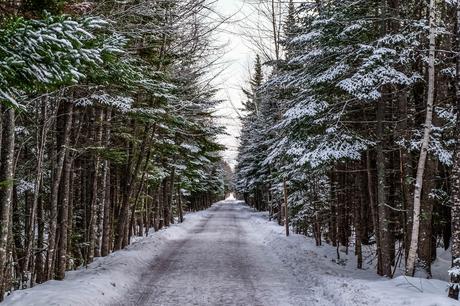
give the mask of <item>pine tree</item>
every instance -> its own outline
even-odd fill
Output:
[[[213,110],[220,101],[215,98],[216,89],[207,80],[215,50],[210,37],[217,26],[205,18],[199,18],[209,3],[172,1],[121,3],[108,1],[103,3],[18,2],[8,17],[0,21],[0,102],[2,110],[0,169],[1,180],[0,271],[0,299],[11,289],[27,288],[50,279],[64,279],[67,270],[87,265],[98,256],[104,256],[127,245],[134,235],[147,235],[151,228],[157,229],[183,219],[185,209],[205,209],[224,195],[225,187],[220,153],[223,149],[216,137],[224,131],[215,121]],[[102,16],[110,16],[112,26]],[[13,155],[17,160],[11,168]],[[63,10],[68,15],[58,15]]]
[[[453,111],[448,101],[453,97],[451,89],[455,82],[451,61],[442,53],[437,53],[435,77],[440,84],[425,86],[423,58],[428,58],[428,20],[419,16],[428,16],[429,7],[412,2],[389,1],[384,4],[366,1],[353,2],[347,1],[326,3],[319,1],[314,5],[294,5],[289,2],[282,41],[285,53],[266,82],[260,86],[260,113],[264,123],[256,128],[262,130],[262,136],[243,125],[243,135],[258,134],[258,138],[251,138],[251,150],[242,144],[238,161],[253,165],[237,173],[237,190],[244,192],[247,199],[258,197],[270,199],[274,213],[281,207],[283,178],[288,178],[291,219],[296,230],[315,237],[318,245],[323,237],[336,247],[348,247],[350,240],[356,241],[357,266],[362,267],[362,244],[372,244],[376,253],[378,273],[392,278],[394,271],[391,266],[400,265],[407,259],[413,228],[417,222],[414,209],[414,195],[420,197],[421,231],[418,239],[412,239],[411,261],[407,264],[431,276],[430,264],[434,260],[433,237],[442,236],[445,248],[449,246],[449,232],[442,224],[449,221],[448,209],[440,209],[438,204],[447,201],[451,190],[436,179],[450,172],[452,164]],[[428,91],[436,97],[429,143],[421,153],[421,141],[425,126],[425,114]],[[446,14],[444,9],[452,4],[444,2],[436,12],[447,33],[454,29],[453,14]],[[415,184],[416,174],[413,169],[414,162],[426,154],[426,174]],[[255,183],[270,186],[258,196],[256,190],[244,187]],[[448,37],[439,38],[438,44],[448,49],[452,45]],[[418,253],[418,259],[414,261],[413,253]],[[398,241],[403,245],[397,250]],[[254,153],[257,147],[257,159]]]

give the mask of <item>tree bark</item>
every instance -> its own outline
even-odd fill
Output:
[[[169,186],[169,178],[165,178],[163,181],[162,197],[163,211],[163,225],[167,227],[170,225],[170,213],[169,196],[168,192]]]
[[[173,210],[174,196],[174,189],[175,177],[176,177],[175,173],[175,169],[173,166],[171,173],[170,182],[169,186],[168,199],[170,215],[170,223],[173,224],[175,223]]]
[[[457,132],[455,142],[455,151],[451,179],[451,196],[452,200],[451,219],[451,228],[452,236],[451,241],[452,263],[452,268],[450,272],[451,279],[448,296],[458,300],[460,288],[460,133]],[[460,130],[460,0],[457,0],[457,20],[456,24],[457,30],[456,40],[457,45],[456,72],[456,109],[457,113],[456,124],[456,132]]]
[[[103,206],[103,218],[102,231],[101,252],[101,256],[107,256],[110,251],[110,246],[109,241],[111,238],[110,232],[111,234],[111,190],[110,167],[110,162],[107,160],[104,161],[103,176],[104,191]],[[109,147],[110,143],[111,129],[111,111],[110,109],[106,111],[106,115],[105,119],[107,126],[105,132],[105,146]]]
[[[183,214],[182,198],[180,184],[179,184],[177,192],[178,207],[179,221],[181,224],[184,221]]]
[[[146,127],[144,133],[144,138],[142,142],[140,150],[139,150],[136,162],[134,165],[134,169],[132,169],[132,165],[135,159],[134,152],[133,147],[129,153],[130,157],[130,161],[127,166],[128,173],[128,177],[125,182],[122,194],[122,199],[120,213],[117,221],[116,236],[114,248],[115,250],[119,250],[123,248],[127,245],[128,241],[129,227],[129,215],[130,209],[129,203],[139,170],[149,141],[151,137],[150,135],[150,127]]]
[[[433,258],[433,247],[432,243],[433,229],[433,216],[434,200],[431,195],[432,190],[436,188],[435,179],[436,179],[437,167],[436,161],[433,156],[428,155],[426,164],[425,177],[423,184],[423,188],[421,206],[420,229],[418,254],[421,266],[425,271],[427,278],[431,278],[431,265]]]
[[[390,243],[391,243],[388,223],[390,222],[387,205],[386,176],[386,160],[384,152],[385,145],[384,124],[386,106],[385,108],[386,101],[382,99],[377,102],[377,130],[376,132],[378,140],[376,148],[377,185],[377,199],[378,221],[378,232],[375,233],[379,235],[381,267],[381,275],[391,277],[392,273],[391,266],[391,259],[392,257],[389,251]]]
[[[45,226],[44,218],[43,205],[43,201],[41,196],[38,201],[37,210],[37,248],[39,251],[35,259],[35,283],[41,283],[45,281],[44,269],[44,265],[45,261],[43,251],[44,253]]]
[[[2,128],[0,164],[0,246],[0,301],[2,301],[5,293],[5,283],[6,275],[4,275],[7,258],[8,236],[11,218],[10,213],[12,205],[13,182],[14,178],[14,166],[15,126],[15,110],[7,106],[3,105],[1,108],[2,116]]]
[[[72,157],[67,152],[66,156],[63,171],[62,188],[61,186],[62,193],[60,209],[59,214],[59,240],[57,262],[56,279],[60,280],[64,279],[67,265],[67,261],[68,223],[69,222],[68,215],[70,196],[70,178],[72,174]]]
[[[46,140],[46,136],[50,122],[46,120],[47,116],[47,105],[48,101],[44,100],[42,105],[41,112],[42,121],[40,123],[40,128],[37,132],[37,137],[36,139],[37,143],[36,147],[37,151],[37,163],[35,176],[33,196],[32,205],[30,209],[29,223],[27,228],[25,249],[24,268],[25,269],[24,274],[28,273],[27,270],[29,266],[30,259],[33,255],[32,252],[34,239],[35,227],[36,212],[38,204],[43,176],[42,172],[44,155]],[[29,278],[27,275],[23,278]]]
[[[153,212],[153,218],[154,230],[157,231],[160,229],[160,218],[161,210],[160,205],[160,201],[161,183],[156,189],[154,192],[153,201],[154,205]]]
[[[53,182],[51,192],[50,215],[50,221],[48,237],[48,249],[45,273],[46,279],[50,279],[53,277],[55,256],[56,240],[57,217],[58,211],[58,195],[64,164],[67,148],[69,141],[69,137],[72,120],[72,103],[66,103],[61,114],[64,114],[66,118],[65,121],[62,137],[62,143],[57,157],[56,168],[53,179]]]
[[[353,198],[354,217],[355,239],[355,254],[357,258],[357,268],[362,270],[363,266],[362,244],[363,228],[363,218],[362,214],[363,208],[362,191],[360,187],[362,185],[360,176],[356,176],[351,182],[354,186],[358,186],[355,191],[355,195]]]
[[[97,226],[98,189],[99,172],[100,164],[100,159],[99,152],[95,151],[94,164],[91,191],[90,218],[88,226],[89,236],[89,246],[87,262],[90,263],[94,260],[96,242]],[[97,125],[94,137],[95,143],[98,148],[100,148],[102,144],[103,130],[102,131],[103,114],[103,110],[95,110],[95,120],[94,124]]]
[[[275,57],[276,61],[278,61],[280,57],[280,53],[279,36],[279,32],[277,28],[276,8],[275,1],[276,0],[271,0],[271,13],[272,17],[271,24],[272,22],[273,39],[275,50]]]
[[[421,145],[420,157],[418,163],[414,193],[413,218],[411,241],[406,266],[406,275],[413,276],[415,272],[415,266],[417,258],[418,243],[419,237],[420,225],[421,197],[425,167],[430,141],[430,137],[432,129],[432,125],[435,84],[435,38],[436,40],[435,10],[436,0],[430,0],[430,5],[429,9],[430,17],[429,51],[428,64],[428,92],[426,110],[426,114],[424,132]]]
[[[411,153],[404,147],[399,148],[399,158],[400,164],[399,166],[402,201],[403,205],[403,216],[404,246],[405,258],[407,258],[410,244],[410,238],[412,227],[412,221],[413,201],[412,203],[413,198],[411,182],[413,176],[412,169],[412,160]],[[407,93],[403,92],[398,99],[399,104],[398,107],[400,116],[399,117],[400,124],[399,127],[399,135],[402,139],[407,140],[408,136],[407,134],[409,129],[408,120],[409,115]]]
[[[285,230],[286,236],[289,236],[289,217],[288,198],[288,193],[286,179],[283,182],[284,203],[284,218]]]

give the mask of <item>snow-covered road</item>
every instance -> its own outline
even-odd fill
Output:
[[[295,278],[278,257],[269,250],[267,245],[262,244],[254,224],[250,222],[251,210],[235,201],[227,201],[215,205],[209,210],[206,218],[198,223],[188,234],[179,239],[170,241],[163,252],[144,273],[136,290],[131,292],[126,301],[122,301],[121,305],[277,305],[315,305],[314,294],[308,284]]]
[[[70,272],[64,281],[51,281],[28,290],[16,291],[6,299],[5,305],[35,306],[83,306],[168,305],[187,306],[191,305],[300,306],[352,306],[357,305],[390,306],[396,305],[441,306],[460,305],[458,302],[446,297],[447,282],[443,281],[400,277],[390,280],[376,276],[373,264],[369,264],[366,270],[355,270],[355,256],[341,252],[341,263],[336,264],[337,250],[328,245],[316,248],[313,239],[294,234],[285,238],[283,227],[267,220],[267,214],[256,212],[241,202],[231,199],[214,204],[209,210],[187,214],[185,222],[139,239],[126,249],[111,254],[104,258],[99,258],[86,269]]]

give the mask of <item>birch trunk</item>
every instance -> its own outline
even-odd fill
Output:
[[[41,114],[42,119],[41,126],[39,133],[37,130],[37,163],[35,176],[33,198],[32,203],[32,207],[30,208],[30,212],[28,228],[26,235],[26,247],[24,253],[25,253],[24,264],[24,269],[27,270],[29,266],[30,258],[33,256],[32,251],[34,241],[36,212],[39,200],[40,193],[42,181],[42,172],[44,155],[46,140],[46,136],[50,122],[45,119],[47,116],[47,105],[48,101],[44,100],[42,105]],[[29,272],[24,271],[24,275]],[[26,278],[29,279],[28,275]]]
[[[90,216],[88,228],[89,234],[89,243],[88,258],[87,260],[89,264],[94,260],[96,241],[97,228],[98,194],[98,185],[99,175],[100,161],[100,157],[98,152],[96,152],[94,163],[94,167],[92,181],[92,185],[90,211]],[[103,111],[101,110],[96,110],[95,113],[97,128],[96,127],[95,136],[96,145],[99,149],[102,145],[103,129],[102,131]],[[97,253],[100,254],[100,251]]]
[[[111,191],[110,168],[110,164],[108,160],[104,160],[104,175],[103,173],[104,180],[104,194],[103,219],[102,231],[101,252],[101,256],[107,256],[110,252],[110,245],[109,240],[111,240],[110,234],[111,232]],[[109,147],[110,143],[111,129],[110,125],[111,119],[111,110],[109,109],[106,113],[106,121],[107,127],[105,133],[105,146]]]
[[[415,271],[415,266],[417,258],[417,254],[420,226],[421,199],[424,173],[425,171],[425,167],[430,141],[430,137],[432,129],[433,108],[434,102],[435,60],[435,0],[430,0],[430,5],[429,9],[430,17],[429,51],[428,66],[428,92],[426,110],[426,114],[424,132],[421,147],[420,155],[417,168],[415,187],[414,191],[413,218],[411,239],[406,266],[406,275],[413,276]]]

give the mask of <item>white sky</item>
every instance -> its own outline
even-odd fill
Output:
[[[219,76],[217,81],[218,85],[221,89],[218,95],[219,99],[226,100],[218,108],[217,115],[221,117],[220,121],[227,129],[229,135],[221,135],[220,142],[228,147],[224,153],[224,157],[231,165],[235,164],[238,142],[237,138],[240,130],[240,122],[238,118],[238,112],[242,107],[242,101],[244,98],[241,89],[246,83],[249,77],[249,70],[256,54],[249,48],[249,44],[242,36],[242,21],[249,12],[249,6],[243,3],[243,0],[218,0],[214,7],[221,14],[228,17],[233,16],[230,21],[223,25],[218,36],[222,43],[226,44],[226,53],[221,60],[226,68]]]

